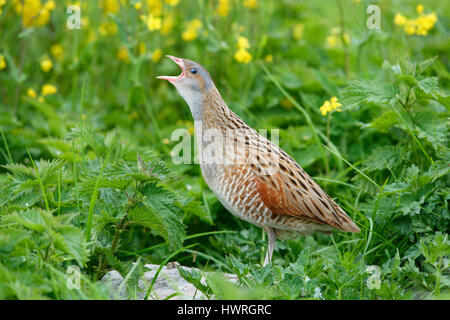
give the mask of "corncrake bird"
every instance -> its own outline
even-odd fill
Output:
[[[298,234],[305,236],[317,232],[330,233],[334,229],[350,232],[360,232],[359,228],[335,201],[329,197],[311,177],[283,150],[251,128],[233,112],[229,108],[222,98],[207,70],[196,62],[171,56],[167,56],[181,67],[182,73],[178,76],[163,76],[157,77],[171,82],[189,106],[193,117],[201,169],[205,181],[226,209],[239,218],[263,228],[268,236],[268,249],[265,257],[264,266],[271,261],[276,239],[281,238],[294,237]]]

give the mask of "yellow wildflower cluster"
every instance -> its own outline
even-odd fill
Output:
[[[202,27],[202,21],[198,19],[194,19],[188,22],[186,30],[182,33],[182,39],[185,41],[192,41],[196,39],[197,38],[199,29]]]
[[[164,35],[169,35],[172,30],[175,24],[174,21],[175,21],[174,16],[173,14],[167,14],[163,20],[160,32]]]
[[[0,15],[2,12],[2,5],[3,7],[6,3],[6,0],[0,0]]]
[[[416,19],[409,19],[399,13],[397,13],[394,19],[395,24],[404,28],[404,32],[408,35],[414,35],[414,34],[418,35],[423,36],[427,35],[429,30],[433,28],[437,20],[437,15],[433,12],[428,14],[424,14],[424,9],[423,5],[419,4],[416,8],[416,10],[419,15]]]
[[[156,30],[160,30],[163,35],[169,34],[173,28],[174,24],[174,19],[173,14],[170,13],[165,15],[164,19],[161,17],[163,9],[163,4],[162,0],[146,0],[148,11],[148,15],[141,15],[140,18],[142,20],[146,23],[148,30],[152,31]],[[169,6],[173,7],[177,6],[180,0],[164,0]],[[134,6],[136,10],[140,10],[142,7],[142,2],[137,2]]]
[[[230,0],[219,0],[218,5],[216,9],[216,14],[217,14],[222,17],[227,17],[230,10]]]
[[[340,41],[341,37],[341,31],[339,27],[338,27],[331,29],[331,34],[326,38],[326,42],[329,47],[335,47],[338,42]],[[346,33],[345,32],[342,36],[345,44],[349,44],[350,42],[350,38],[348,34]]]
[[[105,14],[112,13],[116,13],[119,11],[120,7],[119,1],[117,0],[102,0],[100,5],[102,9]]]
[[[238,49],[235,54],[234,56],[235,58],[238,62],[248,64],[252,59],[252,55],[246,50],[250,48],[250,44],[247,38],[243,37],[239,37],[238,40],[237,45]]]
[[[118,28],[114,21],[106,21],[108,22],[104,22],[100,25],[99,30],[100,34],[104,36],[109,35],[114,35],[118,33]]]
[[[163,8],[163,5],[162,0],[146,0],[147,5],[149,14],[151,14],[155,16],[161,16]]]
[[[148,30],[151,31],[157,30],[161,29],[162,22],[161,18],[151,14],[147,16],[145,21],[147,25]]]
[[[42,70],[43,71],[47,73],[48,72],[53,68],[53,64],[52,60],[47,57],[41,60],[40,65],[40,66]]]
[[[40,0],[13,0],[13,6],[16,13],[22,15],[22,22],[25,27],[39,27],[43,26],[47,24],[50,18],[50,11],[55,10],[55,2],[52,0],[46,1],[43,5]]]
[[[258,1],[256,0],[244,0],[243,3],[244,7],[246,7],[250,9],[256,9],[258,6]]]
[[[339,104],[337,97],[333,96],[330,100],[325,101],[323,105],[320,107],[320,111],[323,116],[332,111],[337,109],[338,113],[339,112],[341,111],[340,107],[343,105],[340,103]]]
[[[2,70],[6,68],[6,64],[5,59],[3,55],[0,55],[0,70]]]
[[[58,90],[57,89],[54,85],[48,84],[44,84],[41,89],[41,94],[38,99],[41,102],[45,101],[44,100],[43,96],[48,96],[57,93]],[[26,93],[29,98],[35,99],[37,96],[37,95],[36,91],[32,88],[28,88],[27,93]]]

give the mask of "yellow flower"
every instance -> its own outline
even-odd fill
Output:
[[[37,97],[37,93],[31,88],[30,87],[27,91],[27,96],[33,99]]]
[[[396,25],[404,27],[404,32],[408,35],[412,35],[417,34],[415,35],[423,36],[427,35],[429,30],[433,28],[437,20],[437,16],[434,12],[429,14],[424,14],[424,9],[423,5],[419,4],[416,8],[416,10],[419,15],[416,19],[408,19],[399,13],[396,14],[394,21]]]
[[[99,28],[99,31],[101,35],[105,36],[109,34],[113,35],[117,34],[118,30],[118,28],[116,24],[112,21],[108,21],[101,24]]]
[[[330,100],[325,101],[323,105],[320,107],[320,111],[323,116],[332,111],[337,109],[338,113],[339,112],[341,111],[340,107],[343,105],[340,103],[339,104],[337,97],[333,96]]]
[[[134,8],[137,10],[140,10],[142,7],[142,3],[141,2],[137,2],[134,4]]]
[[[239,48],[236,52],[234,56],[235,58],[238,62],[248,64],[252,59],[252,55],[244,48]]]
[[[161,32],[163,35],[167,35],[172,31],[174,24],[174,18],[172,14],[170,14],[163,19],[161,28]]]
[[[166,3],[173,7],[177,6],[180,0],[165,0],[165,4]]]
[[[2,13],[2,8],[1,7],[5,5],[6,4],[6,0],[0,0],[0,14]]]
[[[53,68],[53,64],[50,58],[44,58],[40,63],[41,68],[44,72],[48,72]]]
[[[160,16],[162,13],[163,4],[161,0],[147,0],[146,2],[149,9],[149,13],[155,16]]]
[[[243,5],[248,8],[251,9],[255,9],[258,7],[258,3],[257,0],[244,0]]]
[[[250,49],[248,48],[250,48],[250,44],[247,38],[240,36],[238,39],[238,48]]]
[[[436,21],[437,21],[437,17],[434,12],[426,15],[425,14],[421,14],[416,20],[415,22],[417,29],[416,31],[417,35],[425,35],[427,34],[429,30],[433,28]]]
[[[197,33],[196,29],[192,28],[187,28],[182,34],[182,39],[185,41],[192,41],[196,39],[197,37]]]
[[[162,56],[162,50],[159,48],[155,50],[152,54],[151,58],[153,62],[156,62],[160,60]]]
[[[161,29],[161,18],[157,17],[154,17],[154,16],[150,14],[147,19],[146,24],[147,22],[147,27],[150,31],[157,30]]]
[[[336,46],[336,45],[338,41],[339,40],[337,36],[333,35],[326,37],[326,43],[327,43],[329,47],[333,47]]]
[[[84,16],[81,19],[81,26],[82,28],[86,28],[90,25],[90,21],[88,17]]]
[[[61,59],[63,55],[63,47],[59,44],[53,44],[50,50],[52,55],[57,59]]]
[[[140,55],[141,55],[145,54],[146,50],[146,46],[145,42],[140,42],[138,46],[139,51]]]
[[[338,27],[331,29],[331,35],[326,38],[326,43],[327,43],[329,47],[335,47],[338,42],[341,39],[341,32],[339,27]],[[349,44],[350,42],[350,38],[348,34],[347,33],[343,33],[345,34],[342,34],[342,37],[345,44]]]
[[[182,33],[182,39],[185,41],[192,41],[196,39],[198,35],[198,30],[202,27],[202,23],[201,20],[197,19],[194,19],[188,22],[186,30]]]
[[[191,20],[190,24],[193,28],[200,29],[202,26],[202,21],[199,19],[195,19]]]
[[[58,91],[56,87],[50,84],[46,84],[42,86],[41,92],[42,96],[46,96],[55,94]]]
[[[424,6],[422,4],[418,4],[420,5],[417,5],[416,10],[416,12],[420,14],[423,13],[424,9]]]
[[[16,13],[22,15],[22,22],[25,27],[31,27],[35,26],[39,27],[47,24],[50,18],[50,11],[55,8],[55,4],[53,0],[47,1],[42,6],[41,0],[13,0],[13,6]]]
[[[399,13],[398,12],[395,16],[394,21],[395,24],[399,26],[404,26],[406,24],[407,20],[407,18],[401,14]]]
[[[416,30],[416,23],[414,19],[407,19],[406,24],[405,22],[404,30],[407,35],[411,35],[415,34]]]
[[[124,46],[123,46],[118,50],[117,55],[117,57],[119,60],[124,62],[128,64],[130,61],[127,48]]]
[[[167,145],[168,144],[170,143],[170,140],[166,138],[164,138],[162,142]]]
[[[268,54],[267,56],[266,54],[265,60],[268,64],[269,63],[273,62],[273,58],[272,54]]]
[[[0,55],[0,70],[2,70],[6,68],[6,63],[3,55]]]
[[[44,8],[50,11],[55,9],[55,2],[52,0],[50,0],[46,2],[44,6]]]
[[[247,64],[248,63],[252,60],[252,55],[246,50],[250,48],[250,44],[247,38],[241,36],[238,38],[237,45],[238,49],[236,52],[234,56],[235,58],[238,62]]]
[[[304,29],[304,25],[301,23],[299,23],[293,26],[292,32],[294,39],[298,39],[297,40],[302,38]]]
[[[229,4],[229,0],[219,0],[218,7],[217,5],[216,12],[217,14],[222,17],[226,17],[228,15],[230,8]]]
[[[105,14],[112,13],[116,13],[119,11],[120,7],[118,0],[102,0],[101,5],[102,9]]]

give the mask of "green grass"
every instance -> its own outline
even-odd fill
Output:
[[[416,19],[416,1],[378,1],[381,11],[381,30],[368,30],[366,25],[368,1],[258,1],[258,8],[244,7],[244,1],[229,1],[230,10],[224,17],[217,14],[217,1],[182,1],[173,7],[161,0],[162,7],[149,7],[144,0],[140,10],[134,8],[135,1],[122,1],[120,10],[106,10],[100,5],[81,0],[84,27],[80,30],[68,30],[66,8],[59,1],[42,27],[23,22],[10,0],[0,9],[0,75],[0,299],[110,299],[106,283],[99,281],[108,271],[115,269],[125,278],[119,287],[127,289],[129,298],[136,297],[137,283],[146,263],[164,265],[173,260],[200,270],[179,272],[208,297],[231,299],[446,299],[450,296],[449,267],[449,138],[448,124],[450,104],[449,41],[450,3],[421,0],[427,15],[435,11],[437,20],[426,36],[409,35],[393,21],[397,13]],[[341,206],[362,230],[357,234],[335,232],[330,236],[320,234],[277,242],[272,265],[261,267],[267,243],[262,230],[232,216],[218,201],[203,181],[198,165],[173,164],[170,153],[178,141],[170,141],[172,132],[179,127],[194,131],[190,110],[172,85],[155,78],[159,75],[179,73],[174,64],[156,53],[160,51],[199,62],[208,69],[227,104],[253,128],[280,129],[280,144]],[[252,60],[247,64],[235,60],[239,35],[248,38]],[[162,29],[150,31],[139,16],[150,13],[162,19]],[[66,285],[72,265],[81,269],[80,289],[71,289]],[[336,95],[342,109],[323,116],[319,107]],[[193,41],[184,41],[183,36],[193,18],[202,22]],[[45,83],[55,86],[58,92],[42,97],[41,88]],[[224,280],[220,272],[237,274],[237,285]],[[44,73],[39,63],[49,57],[54,66]],[[117,33],[104,34],[106,24],[117,27]],[[152,284],[142,295],[153,297]],[[60,45],[63,54],[55,54],[55,44]],[[341,32],[332,28],[343,27],[350,40]],[[336,42],[330,47],[330,35]]]

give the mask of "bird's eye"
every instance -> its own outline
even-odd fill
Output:
[[[195,74],[197,73],[197,69],[195,68],[190,68],[190,73]]]

